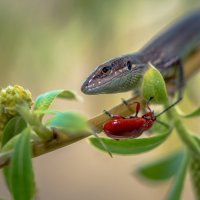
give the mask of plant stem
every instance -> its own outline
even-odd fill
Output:
[[[177,132],[179,136],[183,142],[187,147],[189,151],[192,156],[190,164],[190,169],[193,188],[195,192],[196,198],[196,199],[200,199],[200,192],[199,179],[200,175],[199,173],[200,165],[199,161],[200,161],[199,157],[200,155],[200,150],[199,146],[194,138],[190,133],[190,132],[184,125],[177,113],[178,112],[175,112],[176,116],[175,115],[175,120],[174,124]]]
[[[25,105],[21,104],[23,105],[18,105],[17,104],[16,109],[20,114],[23,118],[32,128],[43,141],[48,141],[52,139],[53,137],[53,132],[49,129],[44,126],[37,117],[30,112],[29,107],[28,109]]]
[[[199,185],[200,179],[200,173],[199,175],[200,169],[200,160],[199,156],[195,156],[197,157],[193,157],[191,160],[190,165],[190,173],[193,189],[195,193],[196,197],[196,199],[200,199],[200,183]]]
[[[178,134],[181,139],[188,148],[188,150],[192,152],[195,156],[198,155],[200,155],[200,149],[198,145],[194,139],[191,135],[189,130],[185,127],[183,123],[177,115],[174,123],[174,124]]]
[[[190,155],[192,155],[191,159],[189,159],[190,169],[190,173],[193,189],[195,193],[196,199],[200,200],[200,183],[199,185],[200,179],[200,172],[199,174],[200,166],[200,149],[198,144],[194,138],[191,134],[187,127],[185,127],[185,126],[181,120],[179,115],[178,114],[177,110],[173,109],[169,112],[168,113],[168,117],[172,118],[172,113],[174,118],[174,126],[178,134],[182,141],[186,146]]]

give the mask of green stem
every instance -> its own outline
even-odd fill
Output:
[[[175,119],[175,120],[174,124],[178,134],[181,139],[191,152],[195,155],[200,155],[200,149],[198,145],[194,139],[191,135],[189,131],[184,125],[178,116]]]
[[[174,109],[167,113],[169,120],[170,118],[173,119],[174,117],[174,126],[179,136],[184,144],[186,145],[189,152],[192,156],[190,160],[190,172],[193,187],[196,197],[196,199],[200,199],[200,183],[199,185],[200,180],[200,176],[199,172],[200,168],[200,156],[199,158],[200,153],[200,149],[198,144],[194,138],[191,134],[187,127],[185,127],[185,126],[181,120],[179,115],[177,111]]]
[[[196,199],[200,199],[200,183],[199,185],[200,179],[200,172],[199,174],[200,168],[200,160],[199,156],[195,156],[197,157],[193,157],[191,160],[190,165],[190,173],[193,189],[195,193],[196,197]]]
[[[179,136],[184,143],[188,148],[192,156],[190,164],[190,172],[193,187],[196,197],[196,199],[200,199],[200,178],[199,169],[200,171],[200,160],[199,158],[200,154],[200,150],[199,146],[191,135],[189,131],[184,125],[180,119],[180,118],[176,112],[175,115],[176,113],[175,123],[174,123],[176,130],[179,135]]]
[[[16,109],[24,119],[32,128],[42,140],[46,141],[50,141],[48,140],[52,139],[53,135],[52,131],[44,126],[40,121],[38,117],[29,111],[29,109],[28,109],[23,105],[18,105],[17,104]]]
[[[183,124],[179,117],[177,116],[175,120],[175,127],[179,136],[186,145],[188,148],[188,149],[192,155],[191,161],[190,164],[191,179],[192,181],[194,192],[195,190],[196,199],[200,199],[200,184],[199,186],[200,176],[199,172],[200,168],[200,159],[199,157],[200,153],[200,149],[198,145],[194,139],[194,137],[192,137],[189,131]]]
[[[178,113],[176,109],[173,108],[168,111],[170,112],[167,112],[167,116],[169,120],[174,118],[173,125],[182,141],[187,147],[189,151],[193,153],[194,156],[199,155],[200,155],[200,149],[198,145],[194,139],[191,135],[190,132],[187,127],[184,126],[183,122],[182,122]],[[167,104],[164,105],[165,109],[166,108],[170,106]]]

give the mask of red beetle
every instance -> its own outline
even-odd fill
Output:
[[[114,139],[121,139],[134,138],[138,137],[145,131],[151,128],[156,120],[156,118],[168,110],[172,107],[179,102],[176,102],[163,111],[159,114],[155,116],[153,111],[152,111],[149,106],[149,102],[154,98],[152,96],[147,103],[147,107],[149,111],[141,117],[137,117],[140,110],[140,103],[135,101],[136,105],[136,114],[133,116],[124,117],[117,115],[113,115],[107,111],[105,111],[105,113],[114,119],[107,122],[103,125],[103,129],[106,135]],[[125,104],[127,105],[126,101]],[[164,123],[161,124],[165,125]]]

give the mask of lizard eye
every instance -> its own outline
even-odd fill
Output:
[[[130,61],[129,62],[128,60],[127,65],[128,70],[131,70],[132,69],[132,65]]]
[[[102,74],[108,74],[111,70],[111,66],[105,66],[107,67],[103,67],[101,71],[104,73]]]

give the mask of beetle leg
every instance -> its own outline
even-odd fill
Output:
[[[104,113],[110,117],[111,118],[118,119],[125,118],[119,115],[113,115],[111,112],[104,110]]]
[[[184,86],[185,84],[184,72],[183,65],[180,59],[177,61],[177,73],[176,71],[177,76],[177,80],[176,84],[178,91],[178,97],[179,101],[182,99]]]
[[[140,110],[140,103],[138,102],[134,102],[136,105],[135,111],[135,115],[132,117],[137,117]],[[130,110],[129,111],[133,113],[133,109],[130,107],[130,103],[129,105],[128,102],[122,98],[122,101],[125,106],[128,106],[126,107]]]
[[[113,118],[114,115],[108,111],[104,110],[104,113],[110,117],[111,118]]]
[[[170,66],[175,68],[175,78],[176,76],[175,83],[178,93],[178,97],[177,99],[178,103],[182,98],[183,94],[183,89],[185,84],[184,71],[183,65],[181,59],[177,57],[175,57],[165,64],[164,68],[168,68]]]
[[[173,103],[167,108],[157,115],[154,117],[157,117],[161,115],[165,112],[167,111],[177,104],[181,101],[183,97],[182,98],[183,94],[183,89],[185,84],[184,71],[182,63],[180,59],[178,58],[174,58],[176,59],[172,60],[170,64],[176,66],[176,74],[177,78],[176,81],[176,85],[178,92],[178,96],[177,100]]]
[[[133,112],[133,110],[125,99],[121,98],[123,104],[128,108],[130,112]]]
[[[151,108],[149,106],[150,101],[155,97],[150,97],[146,104],[149,111],[152,112]]]

